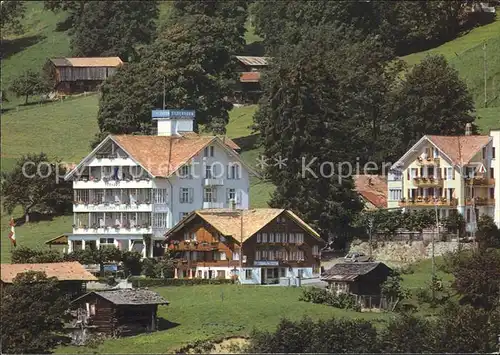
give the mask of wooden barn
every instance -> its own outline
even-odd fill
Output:
[[[169,305],[168,301],[155,292],[147,289],[115,289],[117,290],[91,292],[77,299],[72,302],[72,313],[74,317],[74,321],[71,327],[73,342],[82,344],[90,333],[99,333],[114,336],[125,336],[154,331],[158,329],[158,325],[157,310],[159,305]]]
[[[238,65],[239,81],[234,90],[234,101],[237,103],[256,103],[259,99],[262,93],[262,89],[260,84],[261,72],[267,68],[269,64],[269,57],[237,56],[236,58]]]
[[[62,57],[60,58],[50,58],[44,66],[44,70],[54,83],[54,90],[60,95],[67,95],[85,92],[97,91],[99,85],[110,76],[113,75],[118,67],[123,64],[122,60],[118,57]]]
[[[326,271],[321,276],[321,280],[329,283],[328,287],[332,292],[339,293],[347,293],[357,295],[381,295],[381,285],[386,281],[392,270],[382,262],[346,262],[336,264]]]
[[[0,264],[1,282],[2,288],[7,287],[12,284],[13,280],[18,274],[30,271],[43,272],[49,277],[55,277],[59,282],[59,286],[67,296],[71,299],[78,297],[86,292],[86,283],[90,281],[97,281],[98,279],[90,273],[78,262],[60,262],[58,263],[19,264]]]

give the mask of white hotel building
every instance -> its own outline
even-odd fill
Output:
[[[145,257],[162,255],[164,250],[162,243],[164,234],[185,216],[195,210],[213,208],[229,208],[234,200],[237,209],[249,209],[249,175],[254,173],[241,159],[238,153],[239,147],[231,140],[225,137],[199,135],[193,132],[194,111],[176,110],[154,110],[151,117],[158,123],[158,134],[154,136],[130,135],[109,135],[64,178],[73,181],[74,197],[74,220],[72,233],[67,235],[68,252],[78,249],[97,248],[101,245],[114,245],[123,250],[137,250]]]

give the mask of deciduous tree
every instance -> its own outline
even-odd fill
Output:
[[[8,213],[11,214],[16,206],[20,205],[23,209],[26,222],[29,222],[29,216],[31,212],[36,211],[43,213],[61,213],[67,210],[71,205],[73,194],[71,183],[63,180],[66,170],[65,166],[61,165],[57,159],[50,160],[44,152],[39,154],[28,154],[17,161],[13,169],[9,172],[3,174],[2,188],[3,204]]]
[[[26,10],[24,1],[16,0],[6,0],[1,2],[0,7],[0,19],[1,28],[0,26],[1,38],[3,38],[7,34],[12,33],[16,34],[22,32],[22,25],[20,20],[24,17],[25,11]]]
[[[480,249],[483,250],[489,248],[500,248],[500,230],[496,224],[491,216],[487,215],[481,215],[479,219],[478,225],[478,229],[476,233],[476,240]]]
[[[14,279],[12,285],[2,289],[1,302],[1,324],[2,332],[1,337],[2,353],[23,354],[40,354],[49,353],[65,339],[63,335],[63,326],[69,304],[68,300],[62,295],[55,278],[47,278],[45,273],[31,271],[19,274]]]
[[[29,97],[37,94],[41,94],[50,92],[51,88],[47,79],[42,73],[38,73],[32,70],[28,70],[16,78],[15,78],[10,86],[10,90],[15,93],[17,97],[25,97],[25,104],[28,104]]]

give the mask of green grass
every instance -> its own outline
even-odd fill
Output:
[[[486,43],[487,73],[487,87],[488,107],[493,107],[500,106],[500,16],[497,17],[496,21],[487,25],[475,28],[469,32],[453,40],[435,48],[425,51],[409,55],[402,58],[411,66],[418,63],[429,54],[440,54],[446,57],[450,64],[457,69],[461,77],[466,83],[474,99],[477,108],[484,108],[484,85],[483,44]]]
[[[412,289],[422,288],[427,286],[431,280],[432,270],[432,259],[426,259],[411,265],[412,273],[403,275],[403,286],[407,288]],[[449,282],[453,279],[452,275],[444,272],[440,269],[440,265],[444,264],[443,256],[435,257],[436,263],[436,276],[442,279],[445,284]]]
[[[25,18],[22,20],[24,31],[23,35],[7,37],[6,52],[2,61],[2,86],[7,87],[14,77],[29,69],[36,71],[40,71],[48,57],[61,56],[65,56],[70,54],[69,37],[67,32],[60,32],[56,31],[56,24],[66,19],[66,14],[61,12],[56,14],[50,11],[43,10],[43,1],[25,1],[26,9]]]
[[[480,118],[476,122],[479,126],[484,134],[488,134],[490,129],[500,129],[500,106],[496,107],[484,108],[477,109],[477,113]]]
[[[325,319],[333,316],[355,318],[362,318],[372,320],[381,319],[387,319],[388,314],[367,313],[359,313],[326,306],[298,301],[302,289],[287,287],[241,286],[232,285],[216,286],[192,286],[166,287],[154,289],[171,302],[168,306],[159,308],[159,316],[178,326],[151,334],[112,340],[107,340],[96,349],[91,349],[83,347],[65,347],[57,350],[62,353],[90,353],[95,351],[99,353],[162,353],[171,352],[197,340],[218,339],[233,335],[249,335],[253,329],[266,330],[273,330],[283,317],[296,321],[308,315],[311,319]]]

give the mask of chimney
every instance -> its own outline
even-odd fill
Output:
[[[152,120],[157,122],[157,136],[175,136],[181,133],[186,132],[193,132],[193,125],[195,117],[195,110],[189,110],[157,109],[152,111]]]
[[[472,133],[472,127],[471,123],[467,123],[465,127],[465,134],[466,136],[470,136]]]

